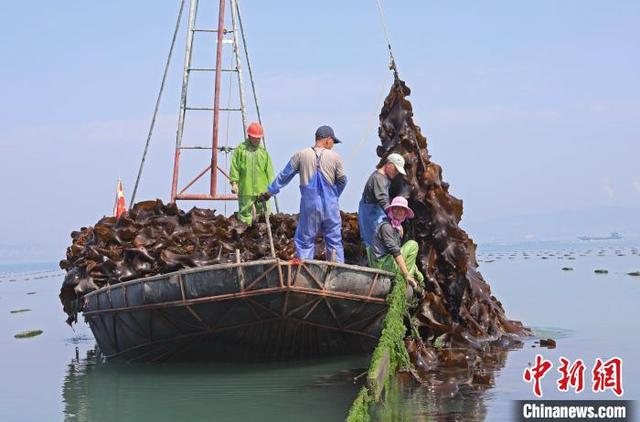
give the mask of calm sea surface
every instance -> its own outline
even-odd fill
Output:
[[[97,358],[92,334],[83,322],[72,329],[67,326],[57,296],[63,275],[54,263],[14,264],[0,263],[0,375],[0,421],[76,420],[80,421],[199,420],[232,421],[342,421],[358,389],[351,381],[352,374],[362,372],[369,364],[366,356],[292,363],[236,365],[168,364],[163,365],[106,363]],[[623,398],[632,400],[640,397],[640,371],[638,331],[640,316],[640,279],[626,273],[640,270],[640,257],[635,244],[627,242],[583,242],[572,244],[550,244],[480,247],[480,270],[511,318],[523,321],[542,337],[557,339],[556,349],[539,348],[532,339],[516,350],[504,353],[492,387],[483,391],[462,389],[450,397],[419,387],[406,387],[398,392],[395,415],[407,420],[427,420],[446,415],[452,420],[511,420],[512,400],[533,399],[532,386],[522,381],[522,372],[538,353],[554,363],[554,369],[542,381],[543,397],[550,399],[615,399],[613,392],[592,393],[590,386],[590,371],[596,358],[620,357],[623,361]],[[558,359],[561,355],[572,360],[580,358],[586,363],[586,389],[578,395],[556,391]],[[27,339],[15,339],[14,334],[24,330],[44,330],[42,335]],[[609,274],[595,274],[594,269],[607,269]],[[27,312],[10,313],[20,309],[31,309]]]

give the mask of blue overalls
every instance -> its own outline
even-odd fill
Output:
[[[316,155],[316,172],[305,186],[300,186],[301,198],[299,219],[294,239],[297,254],[300,259],[313,259],[315,250],[315,238],[318,233],[323,233],[326,246],[327,260],[331,260],[335,254],[336,262],[344,262],[344,252],[342,240],[342,225],[338,198],[344,189],[344,185],[339,186],[329,183],[320,170],[320,161],[324,150]],[[297,172],[292,167],[290,162],[267,189],[273,194],[278,193],[280,189],[290,181]]]
[[[386,216],[386,214],[382,207],[377,203],[366,203],[363,198],[360,199],[358,211],[358,222],[361,237],[367,247],[371,247],[372,246],[376,231],[378,227],[383,221]]]

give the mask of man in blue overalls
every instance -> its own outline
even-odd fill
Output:
[[[326,254],[328,260],[334,259],[338,262],[344,262],[344,252],[342,240],[342,226],[338,199],[345,187],[347,182],[342,160],[338,154],[332,150],[334,144],[342,142],[336,137],[332,128],[328,126],[320,126],[315,133],[315,145],[311,148],[306,148],[296,153],[268,187],[268,192],[262,194],[259,199],[266,200],[276,194],[293,179],[296,174],[300,174],[300,186],[301,196],[299,220],[294,239],[297,256],[301,259],[313,259],[315,251],[315,238],[317,234],[323,233],[326,246]]]

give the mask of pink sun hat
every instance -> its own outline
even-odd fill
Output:
[[[414,214],[413,209],[409,208],[407,199],[401,196],[396,196],[392,201],[390,205],[388,205],[385,209],[387,215],[391,216],[390,214],[393,207],[398,207],[403,208],[407,210],[407,218],[414,218]]]

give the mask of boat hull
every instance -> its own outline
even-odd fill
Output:
[[[375,347],[387,309],[385,298],[390,290],[393,273],[362,267],[313,260],[291,262],[273,259],[245,263],[225,264],[185,270],[108,286],[85,295],[83,313],[105,357],[132,361],[273,359],[304,358],[368,352]]]

